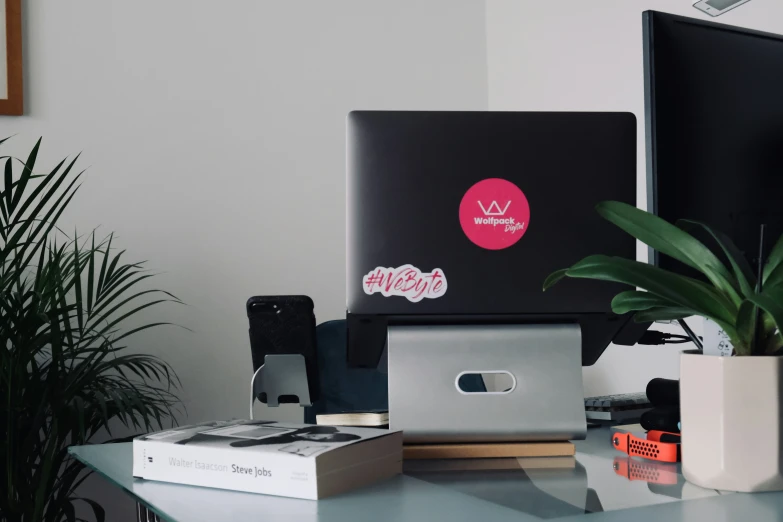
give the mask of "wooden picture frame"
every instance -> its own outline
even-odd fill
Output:
[[[0,0],[0,115],[23,115],[23,78],[22,35],[22,0]]]

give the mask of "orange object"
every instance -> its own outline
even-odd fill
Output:
[[[612,445],[618,450],[628,454],[630,456],[636,456],[664,462],[678,462],[680,459],[680,444],[673,442],[658,442],[667,435],[671,435],[664,432],[650,432],[647,439],[641,439],[629,433],[621,432],[615,432],[612,436]]]
[[[655,484],[668,485],[676,485],[678,481],[677,465],[671,463],[657,462],[647,462],[640,460],[636,460],[630,457],[626,456],[624,457],[615,457],[613,464],[613,468],[616,474],[625,477],[629,480],[633,481],[637,480]]]

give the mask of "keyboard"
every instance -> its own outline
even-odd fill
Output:
[[[644,391],[639,393],[629,393],[586,398],[584,401],[587,420],[600,423],[625,422],[629,422],[638,421],[641,415],[652,408],[652,407]]]

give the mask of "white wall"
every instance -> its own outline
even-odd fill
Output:
[[[40,134],[45,138],[39,165],[50,167],[61,157],[83,151],[82,165],[91,167],[65,221],[85,232],[100,224],[104,232],[114,231],[131,259],[149,259],[149,266],[163,273],[156,282],[188,303],[187,307],[170,307],[162,317],[193,329],[193,333],[168,328],[137,339],[135,347],[166,358],[181,375],[190,421],[247,415],[247,383],[251,370],[244,303],[250,295],[305,292],[313,297],[320,322],[345,315],[344,170],[344,120],[351,108],[486,110],[487,100],[484,1],[448,0],[369,2],[362,0],[299,1],[115,0],[75,0],[67,2],[25,1],[26,117],[0,117],[0,135],[18,134],[4,151],[25,155]],[[264,413],[268,417],[300,417],[300,409],[289,407]]]
[[[119,234],[118,242],[133,258],[148,259],[150,267],[163,272],[157,283],[181,297],[190,306],[168,309],[167,317],[193,329],[194,333],[164,329],[144,339],[145,350],[165,357],[181,373],[191,420],[246,414],[246,384],[250,360],[244,303],[252,294],[305,293],[313,296],[319,321],[344,316],[345,299],[344,188],[344,120],[350,109],[486,109],[486,64],[483,1],[374,2],[340,0],[327,2],[192,1],[140,2],[83,0],[71,2],[28,2],[26,16],[27,116],[0,119],[0,135],[18,134],[8,149],[17,154],[26,153],[39,135],[44,136],[42,167],[65,155],[84,151],[82,164],[91,168],[66,220],[86,231],[97,225]]]
[[[489,110],[629,111],[636,115],[638,122],[638,206],[646,207],[645,177],[642,12],[650,9],[777,33],[783,33],[783,3],[778,0],[754,0],[714,19],[691,6],[695,0],[606,0],[586,2],[582,0],[486,0]],[[589,395],[641,391],[652,377],[678,378],[678,347],[619,347],[611,346],[594,367],[584,369],[585,393]],[[655,328],[675,332],[678,328],[665,326]],[[639,259],[646,259],[646,251],[639,248]],[[700,319],[689,322],[700,331]]]

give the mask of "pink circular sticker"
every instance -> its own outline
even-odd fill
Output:
[[[472,242],[480,247],[491,250],[505,249],[515,244],[526,232],[529,224],[530,212],[529,204],[525,194],[514,184],[501,178],[489,178],[481,181],[472,186],[464,195],[461,202],[459,212],[460,223],[465,234]]]

